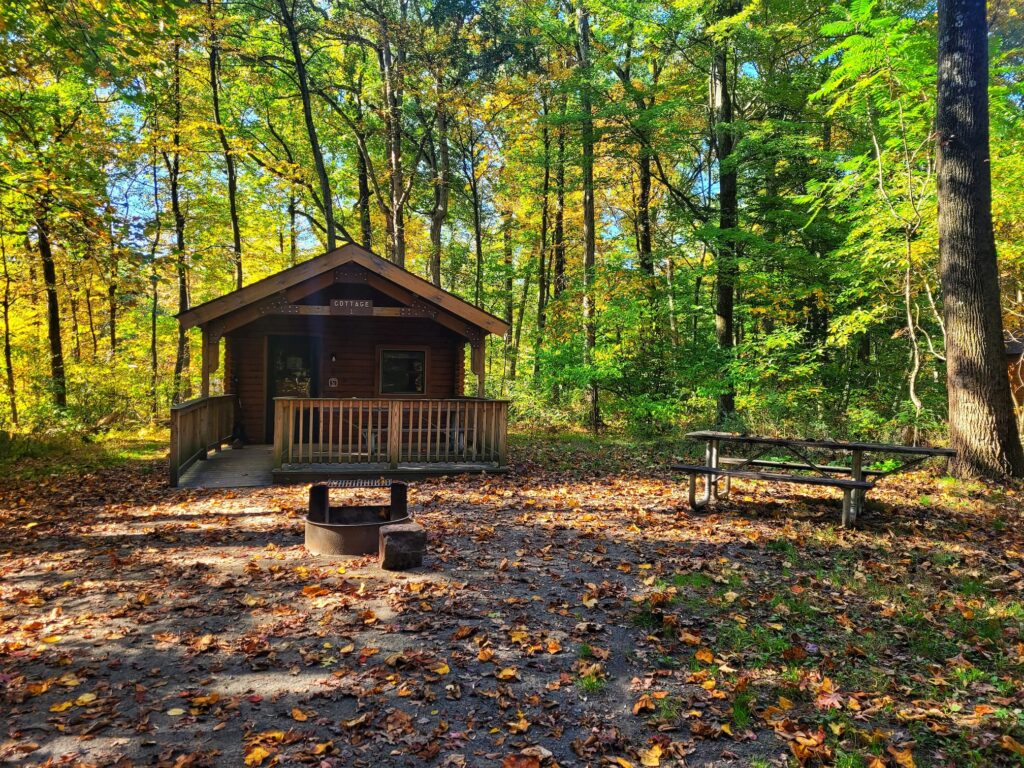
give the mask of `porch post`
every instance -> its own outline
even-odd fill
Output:
[[[219,366],[219,348],[218,339],[212,335],[208,327],[203,325],[202,330],[201,359],[202,357],[201,372],[201,397],[208,397],[210,393],[210,373],[217,370]]]
[[[478,339],[471,342],[471,368],[477,379],[477,398],[485,398],[485,339]]]

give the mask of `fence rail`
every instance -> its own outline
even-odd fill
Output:
[[[274,466],[303,463],[341,463],[345,464],[384,463],[395,469],[402,462],[428,463],[492,463],[503,467],[507,461],[507,401],[465,398],[451,399],[363,399],[275,398]]]
[[[205,459],[209,449],[219,450],[221,445],[228,442],[233,431],[236,395],[220,395],[194,399],[172,407],[170,420],[171,432],[169,464],[169,478],[171,486],[177,486],[181,475],[197,460]]]

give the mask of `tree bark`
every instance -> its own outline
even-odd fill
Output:
[[[595,136],[592,110],[589,12],[584,2],[580,2],[576,8],[578,64],[583,76],[580,92],[582,157],[581,162],[583,194],[583,233],[584,245],[583,278],[584,285],[582,310],[585,334],[584,345],[584,364],[589,367],[593,366],[596,343],[596,315],[594,290],[596,259],[596,217],[594,187],[594,154]],[[588,385],[589,425],[595,433],[600,430],[601,424],[597,381],[591,370]]]
[[[538,297],[536,327],[536,336],[534,344],[534,368],[533,373],[535,380],[540,374],[540,352],[544,339],[544,333],[546,322],[546,310],[548,298],[548,266],[547,259],[549,222],[550,164],[550,131],[547,123],[548,115],[548,102],[546,96],[542,94],[542,122],[543,170],[540,245],[538,255]]]
[[[158,278],[156,257],[162,234],[157,166],[155,158],[152,167],[153,188],[154,222],[155,228],[150,253],[151,274],[150,278],[152,291],[150,315],[150,394],[151,420],[155,421],[158,414],[158,359],[157,336],[158,296]]]
[[[75,291],[69,285],[67,272],[62,271],[61,278],[69,303],[69,309],[68,316],[70,317],[72,334],[71,335],[73,343],[72,354],[72,359],[77,362],[81,360],[81,352],[80,331],[78,319],[79,310],[78,301]],[[72,282],[76,287],[79,283],[79,277],[75,274],[73,269],[72,274]]]
[[[289,221],[289,263],[291,267],[297,265],[298,252],[297,237],[298,239],[297,226],[297,199],[293,192],[289,197],[288,211]]]
[[[303,110],[304,121],[313,157],[315,169],[319,183],[325,219],[326,244],[328,250],[334,250],[337,246],[336,226],[333,211],[332,192],[313,117],[306,67],[301,51],[294,17],[287,0],[278,0],[278,6],[291,48]]]
[[[174,44],[173,113],[172,150],[170,154],[163,152],[165,164],[167,168],[175,235],[175,262],[178,285],[178,313],[185,312],[189,307],[189,301],[187,281],[187,262],[185,248],[185,219],[180,202],[180,168],[181,140],[180,131],[182,112],[180,94],[180,42]],[[190,360],[190,353],[186,332],[179,322],[177,336],[177,345],[173,383],[173,400],[176,404],[189,397],[191,389],[187,377]]]
[[[85,300],[92,350],[92,358],[95,359],[98,354],[98,340],[92,303],[92,295],[91,290],[87,285],[85,293]]]
[[[448,131],[448,116],[446,106],[439,103],[437,113],[437,145],[432,168],[434,175],[433,185],[434,199],[430,223],[430,241],[431,245],[430,268],[431,280],[435,286],[441,287],[441,266],[442,248],[441,243],[442,229],[448,216],[449,202],[450,157]],[[439,102],[442,97],[439,86],[438,91]]]
[[[217,134],[225,159],[227,179],[229,210],[232,230],[232,249],[235,284],[237,290],[243,287],[242,248],[237,203],[237,177],[234,157],[225,132],[221,115],[219,84],[219,46],[213,4],[213,0],[206,0],[210,23],[209,72],[212,95],[212,102]]]
[[[10,325],[10,309],[12,304],[11,287],[12,283],[5,243],[4,233],[0,230],[0,255],[2,259],[4,282],[4,289],[1,303],[4,326],[4,358],[6,381],[12,423],[17,426],[19,422],[16,388],[12,356]]]
[[[117,295],[117,285],[116,281],[112,279],[107,289],[107,294],[109,329],[110,329],[109,336],[111,355],[116,352],[118,340],[117,331],[118,314]]]
[[[366,161],[361,151],[357,151],[357,174],[359,198],[357,202],[360,224],[361,245],[368,250],[372,250],[372,226],[370,208],[370,198],[371,194]]]
[[[654,275],[654,263],[653,256],[651,215],[650,211],[652,188],[652,159],[648,136],[640,143],[638,163],[639,187],[637,202],[637,240],[639,263],[644,274],[650,277]]]
[[[56,279],[56,270],[51,247],[49,228],[49,203],[45,198],[37,208],[35,220],[46,296],[47,316],[47,329],[49,348],[53,401],[59,409],[67,406],[67,393],[64,356],[61,335],[61,321]]]
[[[390,258],[397,266],[404,267],[406,255],[404,209],[406,195],[402,154],[403,131],[401,121],[402,89],[400,81],[400,73],[396,71],[396,67],[404,57],[400,48],[396,55],[392,47],[390,34],[386,23],[382,23],[380,31],[380,46],[378,50],[378,57],[384,100],[385,134],[390,186],[390,198],[388,208],[388,234]]]
[[[521,346],[521,339],[524,321],[525,309],[529,297],[532,277],[532,268],[527,268],[524,276],[523,289],[521,300],[519,304],[515,326],[510,357],[509,376],[509,381],[515,382],[517,375],[517,366],[519,358]]]
[[[1024,476],[1024,456],[1015,419],[1005,359],[997,260],[991,214],[991,181],[989,145],[987,31],[985,0],[940,0],[938,24],[938,92],[936,125],[938,141],[937,183],[938,187],[940,268],[944,298],[950,439],[957,454],[951,469],[959,477],[982,476],[999,479]]]
[[[567,106],[563,97],[561,108],[561,116],[563,120],[559,123],[556,146],[555,177],[556,194],[554,224],[552,240],[553,265],[552,288],[553,297],[557,299],[565,288],[565,249],[564,226],[565,200],[565,133],[564,120]]]
[[[735,285],[738,272],[736,257],[735,232],[738,225],[737,170],[731,159],[734,147],[732,98],[729,90],[727,40],[718,44],[713,56],[711,79],[711,106],[714,140],[719,168],[719,232],[716,277],[716,293],[715,326],[717,345],[730,363],[734,352],[735,337],[734,316]],[[726,421],[735,413],[735,390],[729,374],[724,377],[725,389],[718,397],[718,423]]]

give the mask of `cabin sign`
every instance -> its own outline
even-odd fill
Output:
[[[372,299],[332,299],[330,305],[332,314],[353,315],[372,314],[374,304]]]

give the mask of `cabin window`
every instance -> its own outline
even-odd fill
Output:
[[[426,375],[426,350],[383,349],[381,353],[380,366],[380,394],[422,395],[426,393],[425,383]]]

